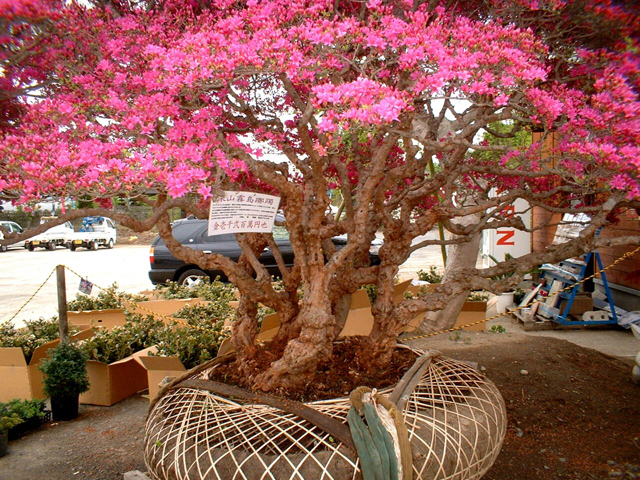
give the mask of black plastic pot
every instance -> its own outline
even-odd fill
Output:
[[[8,452],[8,432],[6,431],[0,431],[0,457],[1,457],[5,456]]]
[[[51,405],[53,421],[65,421],[74,419],[78,416],[79,400],[79,395],[68,397],[51,397]]]
[[[51,422],[52,415],[50,410],[46,410],[43,412],[44,416],[43,418],[37,418],[33,417],[11,428],[8,432],[9,441],[15,440],[20,438],[29,432],[40,427],[42,424],[46,423]]]

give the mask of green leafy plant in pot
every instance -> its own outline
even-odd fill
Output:
[[[86,354],[68,343],[62,343],[49,352],[48,358],[41,361],[40,369],[44,375],[44,391],[51,399],[52,416],[54,421],[75,419],[78,415],[79,395],[89,389],[89,382],[86,368],[87,358]]]
[[[8,409],[5,404],[0,404],[0,457],[6,455],[8,450],[8,431],[15,426],[23,422],[23,421],[17,413],[11,412]]]

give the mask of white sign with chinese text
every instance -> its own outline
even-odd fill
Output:
[[[275,196],[257,193],[240,191],[225,191],[223,196],[213,199],[211,203],[208,228],[208,236],[231,233],[257,232],[268,233],[272,231],[275,217],[278,209],[280,198]]]

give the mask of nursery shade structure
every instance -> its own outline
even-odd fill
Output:
[[[639,207],[640,132],[638,16],[633,2],[570,0],[474,0],[466,2],[406,0],[268,0],[187,2],[18,0],[0,3],[0,26],[7,41],[0,50],[2,90],[0,101],[9,105],[0,120],[0,197],[26,206],[44,196],[93,202],[92,207],[72,210],[47,224],[18,235],[6,234],[3,243],[24,240],[55,224],[87,215],[106,215],[138,232],[156,227],[172,254],[204,270],[222,270],[239,289],[239,309],[233,337],[238,369],[263,391],[296,388],[308,381],[320,362],[329,358],[348,313],[351,295],[364,285],[375,285],[374,325],[364,345],[372,371],[384,371],[398,335],[417,312],[442,309],[473,288],[505,292],[534,266],[571,257],[601,246],[639,242],[640,237],[613,230],[614,235],[595,237],[599,227],[611,225],[622,211]],[[176,207],[205,219],[209,200],[224,190],[259,192],[279,196],[296,263],[288,269],[274,238],[267,234],[237,234],[244,255],[238,262],[182,246],[172,238],[168,211]],[[553,214],[588,213],[589,222],[578,239],[484,269],[475,269],[476,242],[483,230],[504,227],[528,230],[509,207],[517,198]],[[433,292],[411,298],[394,298],[394,282],[399,266],[418,248],[442,243],[456,247],[447,266],[451,272]],[[251,367],[261,348],[255,344],[260,304],[277,311],[282,325],[275,342],[286,347],[263,372]],[[282,288],[274,288],[258,257],[269,247],[282,273]],[[419,240],[439,223],[449,232],[445,240]],[[148,216],[136,219],[125,207],[133,201],[148,205]],[[383,237],[376,266],[370,263],[369,249],[376,234]],[[456,312],[424,326],[435,331],[451,326]],[[540,130],[542,139],[527,145],[513,140]],[[339,250],[329,240],[340,234],[348,239]],[[330,214],[332,203],[342,214]]]
[[[145,443],[145,458],[151,477],[158,480],[249,479],[271,478],[281,480],[307,479],[336,480],[360,478],[358,457],[324,430],[293,414],[263,404],[246,404],[201,389],[187,388],[179,382],[154,405],[147,421]],[[467,364],[436,355],[423,374],[417,387],[406,402],[402,413],[409,433],[413,458],[413,477],[446,480],[478,479],[490,468],[499,452],[506,430],[506,412],[503,400],[493,383]],[[350,405],[348,398],[307,403],[312,408],[345,423]],[[196,376],[207,379],[207,371]],[[391,389],[381,392],[388,395]]]

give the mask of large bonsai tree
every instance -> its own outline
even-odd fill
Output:
[[[61,216],[57,223],[89,214],[105,214],[140,232],[156,226],[173,254],[206,269],[222,269],[241,292],[234,338],[239,365],[261,390],[293,386],[305,381],[328,355],[348,311],[350,295],[366,283],[377,286],[374,329],[364,344],[374,369],[388,361],[396,338],[417,311],[440,310],[471,288],[499,292],[515,285],[525,272],[544,261],[555,261],[599,247],[640,241],[639,237],[597,237],[595,232],[626,209],[639,208],[640,132],[638,15],[626,4],[609,1],[565,0],[470,1],[372,0],[127,1],[53,2],[26,0],[0,3],[4,40],[2,76],[11,88],[5,96],[12,106],[0,142],[0,189],[4,198],[25,205],[46,195],[57,198],[94,197],[102,208],[74,210]],[[175,206],[206,219],[208,202],[224,189],[261,191],[278,195],[295,254],[294,268],[281,266],[284,290],[276,290],[257,257],[268,246],[283,263],[271,234],[238,234],[244,254],[239,262],[185,248],[172,239],[168,211]],[[475,269],[476,241],[481,231],[505,226],[526,229],[519,217],[504,212],[519,197],[551,213],[582,212],[591,217],[580,238],[485,269]],[[393,303],[393,287],[398,268],[415,249],[442,242],[459,247],[450,264],[457,270],[431,294]],[[283,320],[276,342],[285,347],[265,372],[253,372],[258,303],[274,308]],[[153,206],[153,215],[141,222],[112,207],[115,198],[135,199]],[[413,242],[440,222],[450,234],[446,240]],[[369,264],[369,247],[377,232],[383,236],[379,265]],[[527,147],[505,140],[529,131],[542,133]],[[346,233],[348,245],[337,251],[329,239]],[[428,326],[435,329],[452,325],[455,315]],[[16,241],[48,228],[50,224],[4,241]],[[342,199],[339,216],[328,208],[335,197]]]

